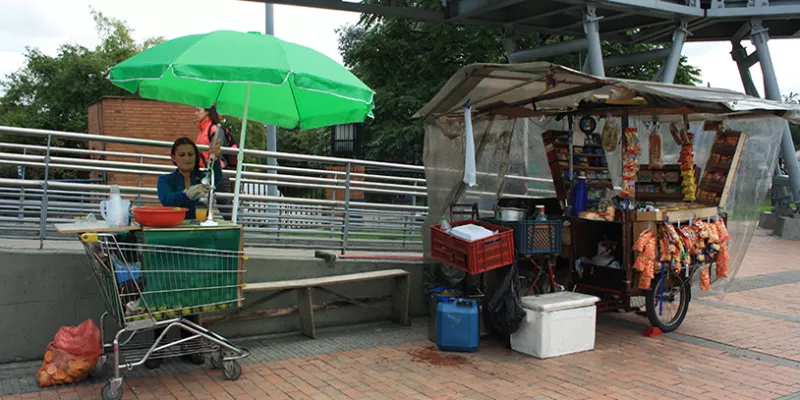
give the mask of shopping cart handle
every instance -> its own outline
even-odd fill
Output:
[[[83,233],[80,237],[83,243],[97,243],[98,241],[98,234],[94,233]]]

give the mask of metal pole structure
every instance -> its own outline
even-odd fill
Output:
[[[588,43],[588,51],[589,71],[591,74],[599,77],[605,77],[601,42],[599,32],[599,20],[603,17],[597,17],[596,12],[596,5],[592,3],[588,3],[583,10],[583,19],[584,29]]]
[[[672,39],[672,44],[669,55],[664,63],[663,70],[661,77],[661,81],[665,83],[673,83],[680,63],[682,49],[687,37],[690,33],[688,30],[688,20],[684,18],[680,20],[674,31]]]
[[[39,233],[40,237],[40,249],[43,249],[43,243],[46,233],[46,225],[48,213],[48,187],[49,175],[50,153],[52,135],[48,135],[47,140],[47,147],[45,159],[45,170],[42,196],[41,200],[40,219]]]
[[[269,35],[274,35],[274,15],[273,4],[269,3],[265,3],[265,33]],[[272,125],[266,125],[266,147],[267,151],[277,151],[277,139],[276,126]],[[278,197],[278,191],[276,185],[267,185],[267,196]],[[271,202],[268,206],[268,217],[271,217],[276,211],[275,206],[277,205]],[[271,157],[267,159],[267,165],[277,165],[277,160]],[[275,224],[273,219],[269,218],[268,221],[273,221],[272,223],[268,223],[268,227]],[[268,170],[268,173],[273,174],[278,172],[274,170]],[[276,225],[280,230],[280,224]]]
[[[646,63],[650,61],[667,58],[672,50],[665,48],[663,49],[659,49],[648,51],[612,56],[604,58],[604,67],[609,68]]]
[[[509,63],[519,63],[528,62],[557,55],[576,52],[586,49],[589,45],[589,40],[586,38],[580,38],[571,40],[547,45],[536,48],[520,51],[508,54]]]
[[[730,54],[732,58],[737,64],[738,68],[745,92],[747,94],[754,97],[760,97],[749,70],[751,66],[747,61],[748,57],[746,49],[737,41],[732,43],[733,48]]]
[[[777,101],[782,101],[781,95],[777,80],[768,45],[769,36],[768,31],[762,24],[761,19],[753,19],[751,22],[751,40],[755,47],[759,62],[763,73],[765,93],[766,98]],[[792,196],[795,204],[800,205],[800,167],[798,164],[788,122],[785,122],[783,136],[781,142],[781,152],[785,167],[791,182]]]

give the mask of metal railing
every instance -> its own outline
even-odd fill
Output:
[[[421,230],[428,213],[427,205],[427,189],[423,166],[245,149],[245,155],[259,159],[274,158],[308,163],[303,167],[244,163],[238,221],[245,229],[246,246],[327,249],[335,250],[418,251],[422,249]],[[41,247],[44,240],[64,239],[52,224],[70,222],[94,213],[99,220],[99,202],[107,198],[111,186],[101,183],[52,180],[54,170],[94,172],[136,177],[137,185],[119,187],[124,196],[136,206],[159,205],[155,187],[144,187],[143,177],[160,175],[173,171],[168,152],[172,142],[0,126],[0,165],[13,165],[23,170],[21,179],[0,178],[0,237],[38,239]],[[128,144],[153,148],[146,153],[109,151],[51,146],[53,138],[87,142]],[[291,188],[331,190],[334,194],[331,199],[267,196],[267,185]],[[230,216],[233,194],[217,191],[216,198],[224,203],[218,207],[223,215]],[[9,136],[46,138],[47,146],[7,142]],[[410,199],[410,204],[388,204],[384,201],[367,201],[371,198],[401,195]],[[38,168],[44,171],[44,179],[25,179],[25,168]],[[527,194],[507,197],[541,197],[554,191],[529,188]],[[506,179],[535,183],[552,182],[545,179],[508,175]],[[469,198],[494,194],[470,187],[466,192]],[[352,192],[361,192],[367,200],[352,200]],[[224,170],[225,179],[234,180],[235,171]],[[340,166],[341,172],[312,166]],[[365,173],[353,172],[353,166],[365,166]],[[234,153],[234,149],[222,148],[223,153]]]
[[[428,209],[416,204],[427,196],[422,166],[246,149],[244,155],[261,159],[268,157],[344,168],[340,171],[311,167],[271,166],[249,163],[243,165],[239,221],[245,228],[245,241],[247,246],[326,249],[336,250],[419,251],[423,248],[420,234]],[[0,126],[0,135],[8,135],[46,138],[47,146],[15,143],[0,139],[0,165],[12,165],[23,169],[38,168],[44,171],[44,179],[20,179],[0,178],[0,237],[37,239],[41,242],[67,238],[56,231],[52,224],[70,222],[93,213],[99,220],[99,203],[108,197],[110,185],[99,183],[67,182],[52,179],[54,170],[99,171],[120,176],[136,176],[137,186],[120,186],[123,197],[132,201],[135,206],[158,205],[156,188],[143,186],[142,177],[157,176],[173,171],[175,167],[168,163],[170,142]],[[53,138],[90,142],[128,144],[153,148],[146,153],[120,152],[51,146]],[[281,187],[331,190],[334,194],[333,199],[314,199],[266,195],[267,184]],[[371,195],[412,196],[411,205],[352,200],[351,192],[363,192],[368,199]],[[405,171],[404,177],[398,174],[370,173],[370,169]],[[218,192],[215,198],[232,203],[233,194]],[[222,214],[230,217],[231,205],[218,205]],[[352,166],[366,166],[366,173],[352,172]],[[225,170],[224,177],[232,181],[235,171]],[[224,153],[235,151],[225,148]]]

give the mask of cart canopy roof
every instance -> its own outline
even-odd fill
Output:
[[[665,121],[675,117],[685,116],[692,120],[703,120],[740,117],[761,114],[777,115],[794,122],[800,122],[800,106],[752,97],[733,90],[613,78],[601,78],[548,62],[536,62],[519,64],[499,64],[479,63],[465,66],[453,75],[442,88],[414,117],[420,118],[462,115],[466,105],[471,106],[473,115],[490,114],[512,118],[520,118],[571,113],[603,115],[648,115]]]

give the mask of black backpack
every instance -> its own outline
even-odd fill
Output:
[[[222,147],[229,147],[237,149],[239,148],[237,140],[230,132],[227,128],[220,124],[217,129],[221,129],[224,134],[220,135]],[[236,168],[238,161],[238,153],[230,154],[224,154],[219,155],[224,162],[226,168]],[[212,128],[215,124],[211,124],[207,131],[208,142],[211,143],[213,137]]]

